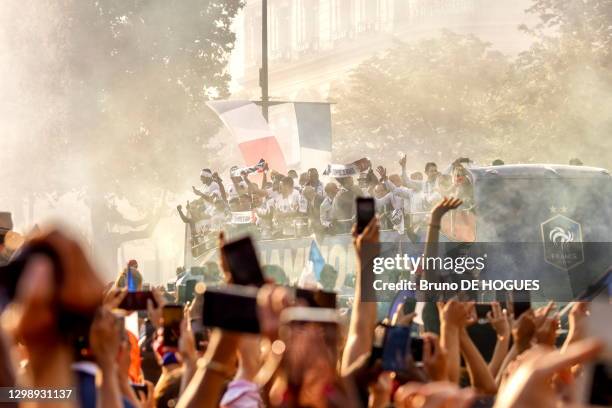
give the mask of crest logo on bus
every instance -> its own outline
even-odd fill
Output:
[[[581,224],[561,214],[557,214],[541,224],[541,230],[544,248],[544,256],[546,262],[562,270],[567,271],[584,262],[584,254],[583,249]]]

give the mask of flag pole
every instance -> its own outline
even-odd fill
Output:
[[[269,115],[269,100],[268,77],[268,22],[267,24],[268,16],[268,0],[262,0],[262,65],[259,72],[259,82],[261,89],[261,95],[262,115],[268,123]]]

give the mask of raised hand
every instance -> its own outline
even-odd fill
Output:
[[[602,350],[602,343],[593,339],[588,339],[570,345],[564,352],[539,346],[535,347],[524,354],[522,363],[500,390],[495,403],[495,408],[546,407],[558,406],[559,398],[551,384],[553,376],[569,369],[575,365],[588,362],[596,357]]]
[[[360,235],[359,233],[358,235],[356,225],[354,225],[352,230],[353,242],[356,251],[361,260],[364,254],[364,250],[366,246],[370,249],[374,249],[378,248],[380,232],[379,227],[378,221],[377,217],[373,217]]]
[[[425,333],[423,336],[423,362],[424,368],[431,380],[436,381],[447,381],[447,353],[440,345],[439,339],[437,335],[433,333]]]
[[[444,197],[443,200],[438,203],[431,211],[431,224],[439,224],[442,218],[448,211],[453,210],[459,207],[463,202],[461,199],[450,197]]]
[[[127,288],[122,288],[124,289],[114,287],[107,292],[103,301],[103,305],[111,309],[118,308],[122,301],[127,295]]]
[[[521,315],[519,319],[515,323],[512,329],[512,333],[513,339],[519,353],[521,353],[530,347],[531,341],[534,335],[536,330],[536,326],[533,311],[529,310]]]
[[[387,176],[387,174],[386,169],[382,166],[378,166],[377,169],[377,171],[380,176],[381,180],[385,180]]]
[[[487,319],[491,325],[494,329],[498,337],[502,339],[506,339],[510,334],[510,323],[508,317],[507,310],[501,308],[500,302],[491,302],[492,310],[487,313]]]
[[[402,169],[406,167],[407,159],[407,158],[406,154],[403,154],[399,161],[399,165],[400,165]]]

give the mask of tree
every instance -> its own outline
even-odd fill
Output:
[[[72,0],[63,2],[31,0],[11,3],[3,17],[3,35],[13,52],[21,85],[15,92],[15,135],[30,143],[17,143],[12,158],[28,158],[24,181],[12,186],[10,193],[20,197],[28,194],[60,196],[69,191],[79,191],[91,209],[92,244],[98,258],[104,262],[108,276],[115,272],[118,246],[128,240],[146,237],[155,226],[156,208],[165,192],[185,191],[203,166],[214,159],[206,149],[207,140],[218,131],[219,122],[204,104],[209,99],[228,97],[230,77],[226,69],[236,36],[230,30],[231,22],[244,3],[239,0],[212,1],[208,0],[103,0],[95,2]],[[113,204],[124,199],[145,215],[139,220],[127,220]]]
[[[440,37],[407,43],[398,43],[383,55],[369,59],[352,71],[346,85],[333,98],[338,100],[335,115],[335,139],[334,150],[345,160],[367,154],[378,159],[385,154],[394,154],[398,151],[407,151],[413,160],[423,161],[440,158],[454,158],[464,155],[471,156],[492,154],[488,141],[510,125],[504,112],[499,109],[499,91],[507,86],[512,67],[507,57],[492,49],[491,45],[473,36],[445,32]]]
[[[612,159],[608,152],[612,149],[612,120],[609,113],[612,108],[612,16],[612,0],[573,1],[559,0],[534,0],[529,12],[536,14],[540,21],[533,27],[521,27],[533,35],[536,40],[531,48],[520,55],[515,64],[518,82],[513,93],[522,104],[523,124],[519,130],[531,136],[526,146],[530,150],[564,161],[571,157],[579,156],[586,163],[610,168]]]
[[[431,160],[449,162],[460,156],[467,156],[481,163],[487,163],[496,158],[502,158],[507,162],[550,162],[567,163],[571,157],[580,157],[586,164],[612,168],[612,120],[609,114],[612,108],[612,0],[569,1],[565,0],[535,0],[528,11],[539,15],[539,23],[532,27],[521,27],[533,35],[533,45],[513,59],[504,55],[477,38],[447,32],[436,38],[397,44],[381,56],[367,60],[352,71],[345,85],[332,97],[337,101],[334,128],[335,136],[334,147],[338,161],[347,161],[366,154],[378,159],[395,161],[397,151],[408,151],[411,160],[421,163]]]

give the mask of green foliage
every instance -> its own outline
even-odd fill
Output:
[[[81,1],[27,0],[13,3],[3,22],[3,33],[22,68],[20,88],[15,103],[19,105],[18,111],[30,122],[20,121],[20,133],[33,143],[21,145],[16,157],[31,157],[34,171],[38,162],[46,164],[39,172],[46,180],[30,185],[38,194],[57,193],[95,187],[95,196],[127,198],[135,206],[148,207],[160,190],[183,191],[198,175],[198,171],[207,161],[206,143],[218,128],[219,122],[204,104],[207,99],[227,97],[230,77],[226,67],[236,38],[229,25],[243,4],[241,0],[117,0]]]
[[[535,0],[529,11],[541,17],[535,27],[521,27],[533,35],[534,41],[530,48],[514,59],[496,51],[488,44],[474,37],[446,32],[436,38],[397,44],[382,55],[368,60],[352,71],[345,84],[332,98],[336,100],[334,152],[338,161],[346,161],[365,155],[381,161],[396,160],[398,151],[408,151],[409,160],[421,164],[431,159],[446,163],[460,156],[467,156],[485,164],[498,157],[508,162],[567,162],[570,157],[581,157],[586,163],[606,167],[612,166],[611,148],[612,121],[609,114],[612,109],[612,67],[610,58],[612,31],[612,1]]]

